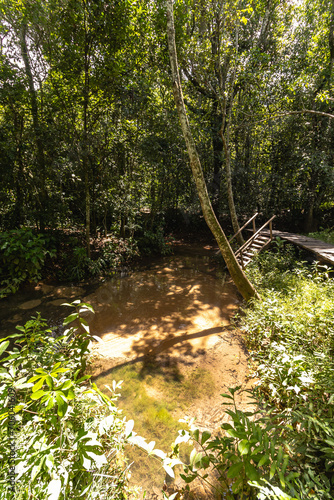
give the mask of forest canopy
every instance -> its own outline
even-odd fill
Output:
[[[41,228],[85,227],[87,238],[100,231],[133,234],[143,223],[150,228],[162,226],[172,212],[198,212],[199,205],[173,100],[167,47],[165,1],[40,0],[28,1],[1,0],[0,5],[0,74],[0,225],[3,230],[26,226]],[[226,1],[179,0],[174,3],[176,42],[186,108],[212,202],[218,216],[228,213],[225,177],[226,165],[230,164],[235,205],[238,214],[249,215],[257,211],[267,215],[284,214],[306,231],[316,230],[321,216],[332,220],[334,182],[333,171],[333,122],[325,113],[333,113],[334,6],[332,1]],[[302,113],[307,109],[318,113]]]

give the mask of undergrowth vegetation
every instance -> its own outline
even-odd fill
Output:
[[[89,333],[88,325],[82,315],[87,309],[92,310],[91,306],[75,301],[72,305],[76,310],[64,322],[65,326],[75,323],[76,327],[69,328],[62,337],[54,339],[43,320],[38,315],[19,328],[20,332],[0,341],[0,352],[4,357],[1,362],[0,375],[1,384],[0,393],[1,408],[0,417],[0,438],[2,445],[0,455],[0,500],[27,500],[33,498],[44,500],[90,499],[103,500],[107,499],[124,500],[131,494],[128,485],[129,473],[124,454],[124,448],[132,429],[132,422],[127,422],[116,405],[120,384],[113,383],[109,390],[109,395],[103,394],[84,372],[89,358],[89,345],[93,338]]]
[[[23,283],[30,282],[36,282],[41,279],[51,278],[60,281],[75,282],[98,277],[111,277],[116,272],[132,263],[136,257],[155,254],[166,255],[172,252],[171,237],[165,237],[161,228],[156,232],[142,231],[136,238],[132,237],[122,238],[112,234],[107,237],[91,240],[91,256],[88,257],[85,245],[84,234],[79,232],[53,231],[43,234],[39,234],[29,228],[21,228],[0,233],[0,299],[16,292]]]
[[[323,229],[317,232],[309,233],[308,237],[309,236],[313,238],[318,239],[327,243],[334,244],[334,232],[333,228],[328,228],[330,229]]]
[[[277,240],[276,251],[264,253],[253,260],[247,270],[248,275],[260,294],[260,300],[256,300],[236,318],[236,324],[243,330],[250,355],[252,372],[257,381],[255,389],[250,392],[253,400],[258,402],[258,413],[246,412],[238,409],[235,402],[235,394],[241,387],[231,388],[227,394],[223,395],[231,423],[222,424],[220,434],[214,437],[207,431],[201,432],[192,421],[188,422],[189,430],[181,430],[173,445],[173,457],[179,458],[181,443],[194,443],[189,462],[183,464],[183,472],[181,476],[188,485],[176,491],[169,498],[193,498],[188,484],[197,479],[209,483],[218,498],[241,500],[251,499],[302,500],[331,500],[334,496],[334,281],[328,268],[315,263],[311,266],[297,260],[293,248]]]
[[[51,238],[45,235],[35,234],[31,229],[23,228],[0,233],[0,298],[17,291],[20,285],[26,281],[36,281],[41,278],[42,270],[44,264],[47,256],[52,257],[55,255],[55,249],[52,245]]]
[[[293,466],[300,473],[292,493],[299,498],[331,499],[334,493],[334,358],[334,280],[327,267],[315,263],[311,266],[294,260],[292,248],[287,246],[285,250],[268,253],[258,257],[250,266],[248,274],[261,293],[261,301],[254,301],[253,307],[245,309],[241,325],[246,334],[256,376],[259,380],[257,392],[259,397],[263,397],[270,407],[272,418],[276,417],[285,428],[282,439]]]
[[[120,268],[129,264],[139,253],[136,241],[132,238],[123,239],[112,235],[101,240],[96,240],[94,246],[91,257],[88,257],[86,250],[83,245],[78,242],[73,246],[72,250],[69,249],[68,244],[63,247],[58,254],[59,260],[61,264],[57,273],[57,278],[66,280],[79,281],[86,278],[87,279],[98,276],[111,276]]]

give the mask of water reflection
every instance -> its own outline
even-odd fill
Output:
[[[87,318],[94,333],[100,336],[103,342],[96,347],[97,351],[104,356],[111,359],[117,359],[117,364],[122,364],[146,356],[154,356],[166,350],[178,356],[195,356],[198,350],[208,349],[229,323],[230,315],[237,308],[238,300],[234,284],[225,282],[225,278],[220,271],[216,261],[208,255],[191,255],[183,256],[177,255],[163,259],[149,269],[138,271],[116,283],[110,280],[84,299],[93,304],[96,314]]]
[[[189,254],[189,249],[184,253],[180,252],[156,261],[146,268],[134,272],[128,276],[115,278],[93,288],[89,293],[89,286],[54,286],[42,284],[0,301],[1,337],[14,333],[16,325],[22,325],[39,311],[56,333],[60,333],[63,318],[69,313],[69,309],[61,307],[61,303],[72,301],[79,298],[92,304],[97,314],[87,316],[93,334],[100,336],[105,343],[103,349],[105,354],[112,357],[120,355],[127,357],[140,356],[153,350],[182,343],[187,339],[198,342],[223,325],[228,323],[228,319],[237,302],[233,285],[225,283],[225,278],[211,250],[198,249]],[[231,293],[234,298],[231,303]]]

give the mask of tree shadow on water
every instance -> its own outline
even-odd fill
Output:
[[[197,338],[205,338],[212,335],[218,335],[222,333],[223,327],[214,327],[190,334],[186,333],[182,335],[170,334],[163,340],[152,346],[152,339],[151,335],[145,336],[132,344],[131,351],[127,352],[128,360],[124,361],[124,358],[116,359],[110,368],[105,369],[96,375],[92,375],[92,381],[102,378],[109,375],[116,370],[120,368],[141,362],[143,366],[140,372],[143,379],[150,375],[162,375],[167,379],[177,381],[182,381],[182,375],[179,366],[191,366],[195,364],[198,359],[206,354],[205,343],[201,347],[192,345],[191,340]],[[172,348],[177,348],[176,352],[172,352]]]
[[[139,373],[139,377],[143,380],[149,376],[153,376],[162,375],[166,381],[171,380],[177,382],[182,382],[184,378],[179,368],[177,359],[168,355],[167,353],[162,353],[156,356],[154,355],[149,355],[144,357],[142,367]]]

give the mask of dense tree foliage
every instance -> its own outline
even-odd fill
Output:
[[[151,229],[161,224],[170,210],[197,211],[199,207],[172,99],[163,2],[78,0],[20,2],[1,0],[1,62],[0,114],[1,174],[1,226],[6,229],[28,225],[40,228],[75,227],[86,228],[86,239],[100,231],[133,234],[139,225]],[[186,107],[214,207],[218,216],[229,211],[235,226],[237,217],[258,210],[268,215],[288,211],[309,230],[316,228],[321,210],[330,208],[333,191],[333,124],[329,117],[314,114],[284,115],[288,112],[308,109],[332,113],[334,11],[332,2],[254,1],[220,1],[182,0],[175,2],[176,36]]]

